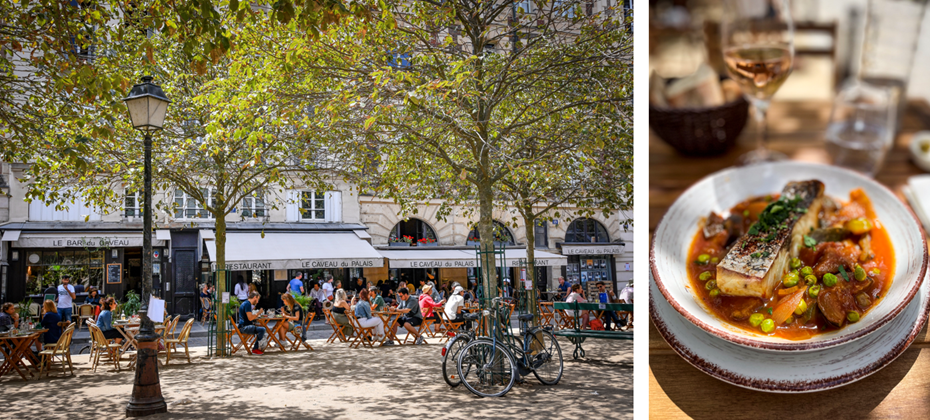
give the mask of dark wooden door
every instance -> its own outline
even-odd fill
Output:
[[[195,269],[196,267],[195,260],[196,258],[194,250],[174,250],[172,259],[174,271],[172,293],[173,314],[190,315],[195,314],[196,306],[197,292],[196,287],[197,281]]]

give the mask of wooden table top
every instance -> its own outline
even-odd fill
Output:
[[[691,366],[673,351],[650,322],[649,335],[650,374],[649,379],[649,418],[664,419],[687,418],[743,418],[756,420],[773,418],[930,418],[930,337],[926,325],[912,345],[898,359],[882,370],[858,382],[829,391],[791,395],[766,393],[739,388],[711,377]],[[693,183],[707,175],[730,166],[743,153],[753,148],[755,126],[750,121],[736,147],[724,155],[706,158],[695,158],[681,155],[650,132],[649,226],[650,238],[662,216],[681,193]],[[787,154],[794,160],[828,162],[828,157],[824,149],[824,134],[830,111],[830,102],[773,102],[768,116],[770,148]],[[900,189],[910,176],[925,173],[911,162],[907,147],[914,132],[930,129],[930,105],[923,101],[910,103],[904,118],[902,129],[875,179],[888,186],[906,203]]]

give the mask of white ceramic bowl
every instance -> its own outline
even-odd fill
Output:
[[[889,322],[903,310],[916,294],[925,275],[928,260],[927,247],[923,230],[913,213],[886,187],[858,173],[837,167],[799,162],[780,162],[727,169],[710,175],[693,185],[678,198],[661,220],[656,230],[650,254],[650,264],[655,282],[667,301],[683,316],[696,326],[717,337],[747,347],[776,351],[806,351],[826,348],[855,340],[877,330]],[[827,195],[847,201],[851,190],[861,187],[871,199],[879,221],[886,229],[891,239],[895,255],[894,277],[886,295],[865,314],[860,322],[801,341],[789,340],[748,331],[730,324],[714,315],[692,292],[686,269],[687,255],[694,236],[698,231],[698,221],[712,211],[721,213],[747,198],[781,191],[787,182],[816,179],[825,183]]]

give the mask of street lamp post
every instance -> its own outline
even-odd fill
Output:
[[[153,322],[148,316],[148,305],[152,290],[152,197],[152,171],[151,156],[152,144],[151,133],[162,129],[170,101],[160,87],[152,82],[152,76],[143,76],[142,83],[134,85],[125,101],[128,108],[133,127],[144,133],[144,180],[143,227],[143,287],[142,306],[139,312],[141,323],[139,333],[136,337],[138,344],[136,369],[133,390],[126,411],[127,417],[138,417],[167,412],[167,407],[161,392],[157,358],[157,340],[159,336],[155,331]]]

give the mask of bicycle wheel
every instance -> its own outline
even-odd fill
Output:
[[[543,329],[539,329],[526,334],[524,346],[526,359],[525,363],[532,369],[534,374],[541,383],[548,385],[555,385],[560,381],[563,371],[563,360],[560,347],[556,339],[550,332]]]
[[[470,340],[470,337],[466,334],[460,334],[451,340],[445,347],[445,351],[442,362],[442,371],[445,382],[451,387],[456,387],[461,384],[461,381],[455,366],[457,362],[459,353],[467,344]]]
[[[462,382],[472,393],[484,397],[499,397],[504,395],[513,387],[517,374],[515,370],[516,364],[512,354],[502,345],[488,340],[475,339],[468,343],[458,354],[457,371]]]

